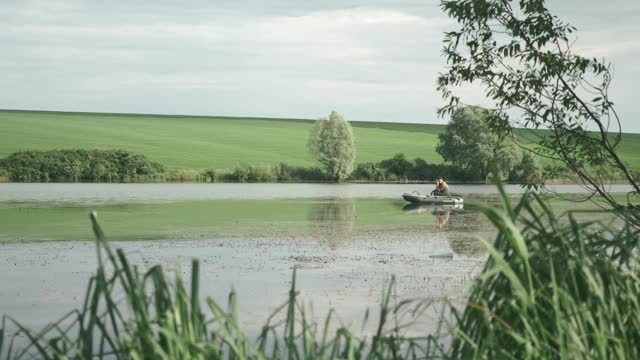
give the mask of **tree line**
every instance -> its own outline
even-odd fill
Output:
[[[52,150],[50,151],[19,151],[0,161],[0,176],[5,176],[12,181],[23,182],[204,182],[238,182],[242,183],[257,182],[335,182],[335,176],[330,175],[327,170],[317,166],[298,166],[285,163],[272,164],[242,164],[230,169],[216,169],[168,168],[141,155],[119,150]],[[452,164],[431,164],[421,158],[410,160],[401,152],[392,157],[378,162],[359,163],[344,181],[363,182],[430,182],[440,176],[460,182],[481,182],[485,181],[476,173]],[[528,173],[519,167],[510,173],[508,180],[514,182],[526,182]]]
[[[145,182],[162,180],[166,169],[162,164],[148,159],[145,155],[137,154],[122,150],[90,150],[75,149],[71,150],[18,151],[0,161],[0,166],[11,180],[23,182],[53,182],[57,181],[70,182]]]
[[[543,168],[534,155],[518,146],[511,133],[501,133],[490,126],[496,113],[480,107],[464,106],[453,112],[445,131],[438,135],[439,141],[436,151],[443,157],[445,163],[431,164],[421,158],[407,159],[403,153],[398,153],[391,158],[376,162],[355,164],[356,150],[351,124],[341,115],[334,111],[326,118],[321,118],[315,122],[309,134],[308,149],[320,166],[305,167],[281,163],[275,165],[267,164],[241,164],[232,169],[206,169],[168,168],[141,155],[122,150],[69,150],[19,151],[0,161],[0,175],[6,175],[11,181],[32,182],[67,181],[72,182],[151,182],[174,181],[201,182],[341,182],[345,181],[384,182],[432,181],[438,177],[460,182],[486,182],[491,171],[499,174],[501,180],[531,185],[541,185],[545,176],[564,177],[562,168],[549,166]]]
[[[410,162],[401,152],[391,158],[378,162],[360,163],[354,168],[356,150],[351,125],[339,113],[332,112],[328,119],[319,119],[311,131],[309,147],[316,160],[321,163],[325,172],[335,181],[353,180],[374,181],[418,181],[433,180],[440,176],[457,181],[486,182],[491,171],[497,172],[503,180],[536,185],[541,183],[543,170],[536,157],[518,147],[513,137],[506,133],[502,134],[491,128],[490,124],[495,113],[487,109],[474,106],[459,107],[452,115],[444,133],[439,134],[439,143],[436,150],[445,160],[445,164],[429,164],[423,159],[417,158]]]

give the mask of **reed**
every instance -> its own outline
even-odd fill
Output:
[[[535,194],[527,194],[513,207],[502,190],[504,211],[481,205],[481,210],[500,231],[494,244],[486,244],[491,254],[480,276],[474,281],[467,305],[461,312],[454,311],[454,334],[449,354],[451,358],[595,359],[614,358],[640,359],[640,284],[637,266],[638,231],[625,220],[621,226],[619,220],[633,214],[622,212],[616,217],[603,213],[603,218],[617,219],[618,224],[603,221],[579,222],[576,218],[576,212],[556,215],[543,199]]]

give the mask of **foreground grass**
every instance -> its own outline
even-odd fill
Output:
[[[571,211],[560,222],[548,204],[536,196],[524,198],[513,208],[506,200],[504,212],[486,206],[483,211],[500,232],[496,240],[489,248],[491,254],[482,273],[474,282],[467,307],[455,317],[456,331],[449,355],[454,358],[507,358],[511,357],[533,359],[636,359],[640,357],[640,284],[637,249],[640,239],[640,232],[626,221],[622,228],[598,221],[579,222]],[[617,216],[623,219],[634,214],[623,212]]]

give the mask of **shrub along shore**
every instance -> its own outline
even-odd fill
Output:
[[[275,165],[265,164],[242,164],[230,169],[209,168],[205,169],[169,168],[142,155],[123,150],[94,150],[72,149],[68,150],[20,151],[0,160],[0,176],[9,181],[22,182],[105,182],[109,183],[174,182],[331,182],[335,180],[319,167],[309,166],[299,166],[281,163]],[[479,175],[451,164],[430,164],[422,158],[411,160],[407,159],[404,154],[400,153],[391,158],[376,162],[359,163],[347,180],[353,182],[385,182],[389,183],[430,182],[441,176],[450,181],[468,183],[486,182]],[[508,176],[508,181],[523,183],[528,181],[536,175],[526,168],[515,168]]]

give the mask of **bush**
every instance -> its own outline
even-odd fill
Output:
[[[254,165],[242,164],[230,170],[209,168],[204,170],[184,168],[172,168],[167,170],[160,164],[149,160],[143,155],[133,154],[126,151],[103,150],[52,150],[50,151],[31,151],[17,152],[4,159],[0,159],[0,177],[4,173],[13,181],[33,182],[66,181],[115,182],[151,182],[166,181],[189,182],[332,182],[336,179],[318,167],[297,166],[280,163],[276,165],[262,164]],[[433,181],[439,176],[456,181],[479,181],[478,176],[450,164],[428,164],[425,160],[418,158],[412,161],[407,160],[404,154],[398,153],[394,157],[377,162],[360,163],[350,176],[350,180],[361,181],[390,182],[401,181]]]
[[[0,159],[0,177],[9,177],[9,173],[8,172],[4,167],[2,161],[4,159]]]
[[[247,182],[249,179],[249,175],[251,171],[249,167],[249,165],[243,164],[239,166],[238,166],[231,171],[231,172],[226,174],[224,180],[229,181],[236,181],[242,183]]]
[[[398,153],[393,157],[389,159],[383,160],[378,163],[379,167],[383,168],[389,173],[395,175],[399,179],[406,179],[408,180],[413,171],[414,165],[409,161],[408,161],[403,153]]]
[[[391,173],[383,167],[378,163],[369,162],[357,165],[351,176],[351,180],[372,181],[382,182],[389,181],[397,181],[397,176]]]
[[[526,185],[537,186],[543,184],[543,170],[536,158],[529,153],[525,152],[520,163],[516,165],[509,175],[509,181],[520,183]]]
[[[249,181],[260,182],[276,182],[278,179],[277,175],[274,169],[271,165],[255,165],[249,167],[249,175],[248,177]]]
[[[479,181],[480,177],[478,175],[454,165],[448,164],[429,164],[423,159],[417,158],[412,162],[406,159],[404,154],[400,153],[391,158],[376,163],[372,162],[359,164],[351,175],[351,180],[362,181],[434,181],[437,177],[441,176],[448,180],[461,181]]]
[[[415,158],[414,162],[409,176],[413,179],[431,180],[435,180],[438,175],[433,174],[433,170],[430,166],[424,159],[420,158]]]
[[[143,155],[121,150],[49,150],[47,151],[19,151],[2,160],[3,166],[12,181],[29,182],[67,181],[77,182],[81,181],[96,182],[135,182],[164,180],[165,167],[159,163],[149,160]]]
[[[319,168],[315,167],[305,167],[288,165],[283,162],[275,166],[269,165],[253,165],[243,164],[235,168],[230,172],[217,177],[225,181],[244,182],[282,182],[305,181],[309,182],[328,181],[332,181],[332,178]]]
[[[203,171],[187,168],[173,168],[168,171],[166,178],[167,181],[180,182],[203,182],[208,181]]]
[[[278,177],[278,181],[285,182],[293,181],[316,182],[326,182],[333,181],[332,177],[318,167],[308,167],[288,165],[284,163],[281,163],[276,166],[276,172]]]
[[[223,181],[224,177],[226,173],[224,170],[209,168],[202,171],[201,176],[203,182],[216,182]]]
[[[451,180],[465,182],[473,182],[482,181],[486,180],[478,173],[475,173],[471,171],[464,169],[452,164],[429,164],[426,170],[430,176],[427,180],[435,180],[439,176],[441,176],[448,180]]]

